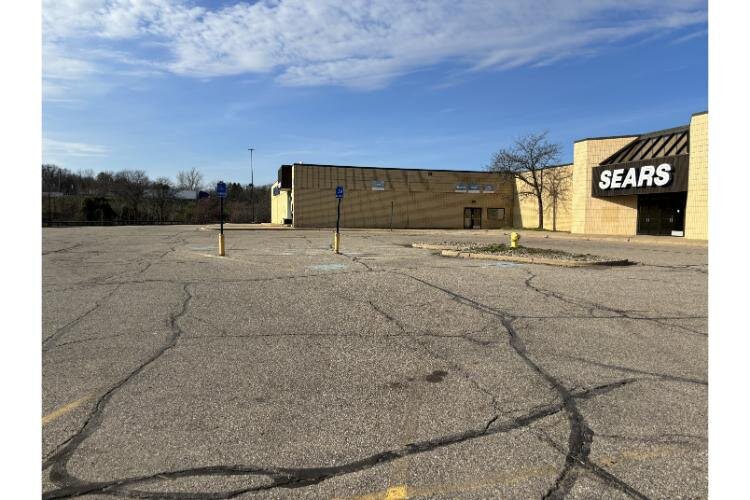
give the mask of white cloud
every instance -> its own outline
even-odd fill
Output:
[[[61,156],[65,157],[69,156],[80,157],[97,157],[106,156],[109,151],[106,147],[98,145],[76,142],[61,141],[47,138],[43,138],[43,154],[44,158]]]
[[[212,10],[179,0],[44,0],[43,25],[45,40],[45,79],[51,81],[73,75],[85,78],[95,64],[119,63],[200,78],[242,74],[271,74],[283,85],[342,85],[367,89],[382,87],[401,75],[448,60],[473,70],[544,64],[605,48],[609,44],[668,33],[679,29],[706,25],[706,0],[577,0],[528,0],[521,2],[503,2],[492,0],[394,2],[389,0],[314,0],[261,1],[253,4],[243,3]],[[111,51],[109,59],[96,54],[91,47],[116,42],[127,45],[130,51]],[[164,54],[150,61],[140,55],[141,48],[155,42],[165,49]]]

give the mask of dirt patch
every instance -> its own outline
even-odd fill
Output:
[[[528,247],[519,245],[515,248],[511,248],[507,245],[503,244],[494,244],[482,246],[469,246],[464,250],[473,253],[484,253],[498,255],[514,256],[531,258],[536,257],[540,257],[548,259],[555,259],[582,262],[599,262],[611,260],[606,258],[591,254],[577,254],[559,250]]]

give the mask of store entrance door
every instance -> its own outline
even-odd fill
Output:
[[[637,234],[650,235],[663,235],[684,236],[684,228],[686,197],[686,192],[649,195],[638,195],[638,221]]]
[[[482,208],[466,207],[464,210],[464,229],[481,229],[481,216]]]

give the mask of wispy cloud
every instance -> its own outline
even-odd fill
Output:
[[[670,43],[677,45],[699,37],[707,36],[709,30],[705,29],[701,29],[677,38]]]
[[[705,25],[707,17],[706,0],[580,0],[572,8],[569,0],[530,0],[522,2],[499,2],[495,0],[394,2],[386,0],[317,0],[258,1],[210,9],[180,0],[45,0],[43,12],[45,83],[59,86],[66,80],[90,76],[99,65],[123,64],[151,72],[169,72],[190,77],[206,78],[243,74],[269,74],[284,86],[340,85],[364,89],[380,88],[404,74],[448,61],[475,71],[550,64],[558,60],[591,53],[621,41]],[[108,50],[113,43],[126,49]],[[163,49],[150,52],[143,47]]]
[[[45,158],[62,156],[63,157],[99,157],[106,156],[109,152],[108,148],[103,146],[78,142],[74,142],[64,141],[47,138],[43,138],[43,155]]]

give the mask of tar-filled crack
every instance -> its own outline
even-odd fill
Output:
[[[75,488],[86,483],[70,474],[67,469],[67,465],[73,454],[83,441],[91,435],[100,425],[103,419],[103,411],[117,390],[126,384],[134,377],[159,358],[170,349],[175,346],[182,333],[178,321],[186,312],[192,297],[187,284],[183,284],[183,291],[185,295],[179,313],[170,317],[170,325],[172,332],[166,343],[134,369],[100,395],[95,402],[87,418],[77,433],[72,436],[63,444],[43,463],[43,469],[50,468],[50,481],[63,486],[63,489],[70,488]]]
[[[363,266],[368,270],[366,271],[372,271],[373,269],[361,259],[357,257],[352,257],[352,261]]]
[[[53,333],[42,341],[43,352],[66,344],[60,344],[59,340],[75,326],[88,316],[96,311],[122,287],[128,282],[108,282],[103,284],[109,286],[114,285],[114,288],[95,302],[94,306],[88,309],[67,324],[59,328]],[[136,276],[144,274],[155,263],[152,261],[145,261],[145,266],[137,271]],[[168,254],[175,251],[175,247],[170,247],[170,249],[160,254],[157,258],[161,260]],[[127,269],[125,271],[99,279],[104,280],[117,276],[121,276],[127,274]],[[66,251],[81,245],[81,244],[66,248]],[[66,343],[75,343],[75,341]]]
[[[496,394],[481,384],[461,365],[441,355],[433,349],[425,342],[415,338],[415,344],[423,350],[429,355],[447,365],[462,376],[469,384],[488,398],[491,404],[495,416],[491,418],[486,427],[487,429],[496,420],[497,420],[502,412]]]
[[[187,283],[182,286],[186,296],[179,313],[171,318],[172,336],[163,347],[100,397],[80,431],[46,461],[44,467],[51,467],[49,479],[62,487],[45,493],[44,498],[58,498],[78,496],[94,492],[140,498],[196,498],[200,499],[229,498],[251,491],[261,491],[273,488],[295,488],[313,485],[333,477],[366,469],[411,455],[430,451],[450,445],[481,437],[523,428],[540,419],[564,411],[570,416],[571,409],[575,409],[574,399],[592,397],[622,386],[636,379],[629,379],[575,393],[570,392],[548,375],[555,386],[565,394],[562,402],[538,407],[525,415],[498,423],[499,415],[493,416],[480,428],[410,444],[397,449],[381,452],[343,465],[315,468],[265,468],[242,466],[218,466],[171,471],[108,482],[87,482],[70,475],[67,470],[67,464],[75,450],[101,423],[103,409],[116,391],[175,344],[182,333],[178,321],[186,312],[192,296],[189,291]],[[133,490],[127,487],[169,479],[206,475],[230,475],[265,476],[271,483],[252,486],[233,491],[196,493],[157,492]],[[571,432],[571,446],[575,452],[568,455],[578,459],[586,441],[577,437],[584,432]],[[443,289],[461,302],[502,317],[496,310]],[[536,366],[528,357],[514,330],[509,330],[512,345],[532,367]],[[566,488],[572,467],[566,459],[566,467],[554,491]],[[574,419],[578,427],[585,428],[582,417]],[[434,288],[440,288],[410,276]],[[536,372],[547,374],[537,366]]]
[[[54,348],[61,338],[75,326],[88,316],[97,310],[123,286],[118,284],[114,286],[112,290],[95,302],[94,306],[88,309],[69,322],[58,329],[42,341],[43,351],[46,351],[52,348]]]
[[[545,380],[558,394],[562,402],[562,406],[568,418],[570,429],[566,461],[553,486],[542,497],[546,499],[560,499],[565,497],[571,490],[577,479],[577,467],[583,467],[634,498],[646,498],[641,493],[605,471],[599,470],[590,463],[589,456],[594,433],[588,426],[583,416],[578,409],[574,398],[570,390],[538,364],[529,356],[525,345],[515,328],[513,323],[515,319],[512,315],[478,302],[442,287],[405,273],[398,273],[445,293],[458,302],[483,312],[496,316],[504,327],[509,337],[509,344],[525,364]]]
[[[460,365],[439,354],[428,346],[426,342],[418,340],[423,336],[443,337],[444,338],[456,337],[475,342],[480,342],[475,339],[468,337],[469,333],[461,335],[450,336],[430,335],[421,335],[418,333],[410,333],[403,323],[393,317],[381,308],[376,305],[372,300],[366,301],[372,308],[389,322],[397,326],[400,330],[402,335],[414,340],[415,345],[431,356],[450,366],[453,370],[457,372],[470,384],[477,390],[487,396],[491,403],[494,413],[500,413],[500,405],[495,394],[486,388],[477,381]],[[500,416],[496,414],[487,425],[486,428]]]
[[[708,382],[705,380],[689,377],[678,376],[674,375],[648,371],[627,367],[617,365],[598,362],[580,357],[570,356],[562,356],[564,357],[592,365],[624,372],[634,373],[652,376],[660,379],[678,382],[682,382],[700,385],[708,385]]]
[[[86,482],[78,480],[44,494],[43,498],[48,499],[73,497],[93,493],[127,496],[136,498],[217,499],[231,498],[246,493],[277,488],[299,488],[317,484],[334,477],[358,472],[412,455],[416,455],[482,437],[505,433],[524,428],[537,421],[564,411],[564,403],[556,403],[541,406],[521,416],[498,423],[499,418],[493,418],[480,428],[411,443],[395,449],[383,451],[347,463],[334,466],[305,468],[261,467],[246,465],[221,465],[174,470],[104,482]],[[181,478],[202,476],[264,476],[271,482],[223,492],[199,492],[193,493],[144,491],[129,489],[128,487]],[[637,379],[626,379],[570,394],[572,398],[587,399],[616,389],[633,382]]]
[[[43,256],[52,254],[61,253],[65,253],[75,248],[77,248],[83,245],[83,243],[78,243],[71,246],[62,248],[60,249],[43,252],[42,253]]]
[[[632,311],[612,307],[582,299],[569,297],[557,292],[541,288],[531,284],[532,280],[538,276],[533,273],[528,271],[529,276],[524,282],[527,288],[547,297],[551,297],[569,304],[586,309],[590,317],[597,319],[622,318],[632,320],[648,321],[663,326],[680,329],[693,335],[706,336],[708,334],[684,326],[672,323],[665,323],[664,319],[696,319],[691,317],[666,318],[642,316],[637,315]],[[616,316],[607,317],[595,316],[593,310],[598,310],[607,312]]]
[[[221,465],[174,470],[104,482],[88,482],[73,476],[67,471],[67,464],[76,450],[102,423],[104,409],[117,390],[174,346],[183,333],[177,321],[185,315],[192,297],[188,287],[192,283],[182,282],[185,298],[179,313],[171,317],[172,334],[161,348],[99,397],[80,430],[59,447],[44,463],[44,469],[50,467],[50,480],[60,487],[43,494],[44,499],[71,497],[94,493],[141,498],[208,499],[231,498],[245,493],[280,488],[300,488],[320,483],[331,478],[364,470],[412,455],[428,452],[465,441],[524,428],[539,420],[563,412],[567,417],[570,429],[565,465],[551,488],[545,493],[545,498],[563,498],[576,482],[576,467],[584,468],[612,486],[635,498],[646,498],[636,490],[588,460],[593,435],[576,405],[576,400],[591,398],[618,388],[638,379],[627,379],[579,391],[569,389],[532,360],[513,325],[514,317],[506,313],[405,273],[392,273],[402,275],[450,295],[457,302],[497,317],[508,334],[510,345],[529,367],[545,380],[558,394],[560,402],[537,406],[524,415],[500,421],[500,415],[495,415],[478,428],[425,440],[394,449],[380,452],[348,463],[333,466],[305,468],[261,467],[242,465]],[[266,481],[231,491],[217,492],[196,492],[140,491],[131,487],[175,479],[201,476],[223,476],[264,477]],[[295,276],[232,280],[232,282],[252,282],[304,278],[321,275]],[[371,304],[375,310],[399,326],[402,335],[410,335],[405,327],[377,306]],[[131,282],[177,282],[173,280],[143,280]],[[366,268],[365,272],[378,272],[359,261]]]

